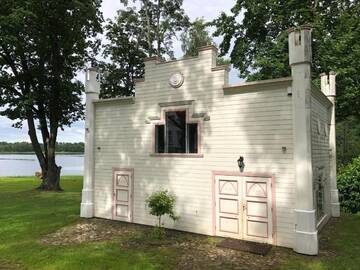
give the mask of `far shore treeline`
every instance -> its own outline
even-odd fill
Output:
[[[0,142],[0,153],[34,153],[31,143],[25,142],[17,142],[13,143],[5,142]],[[63,153],[84,153],[84,144],[83,142],[71,143],[60,142],[56,144],[56,152]],[[41,143],[41,147],[43,148],[43,146]]]

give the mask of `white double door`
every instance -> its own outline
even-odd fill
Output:
[[[215,212],[216,216],[215,221],[215,227],[216,235],[221,236],[248,240],[260,242],[272,243],[273,237],[271,185],[271,178],[247,176],[231,176],[215,175]]]

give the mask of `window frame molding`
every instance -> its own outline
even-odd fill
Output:
[[[160,114],[160,120],[151,121],[152,127],[152,140],[151,151],[150,156],[155,157],[171,157],[194,158],[203,158],[202,140],[203,120],[200,118],[192,118],[191,108],[188,106],[173,106],[171,107],[162,107]],[[173,112],[177,111],[185,111],[186,115],[186,149],[188,149],[188,140],[187,124],[197,124],[197,145],[198,153],[156,153],[156,125],[164,125],[165,129],[165,150],[167,141],[166,138],[166,112]]]

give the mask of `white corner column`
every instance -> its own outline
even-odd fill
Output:
[[[340,217],[340,206],[337,185],[337,174],[336,167],[337,169],[336,160],[336,131],[335,110],[336,88],[336,72],[330,72],[328,77],[325,73],[321,74],[321,90],[328,98],[332,102],[332,106],[329,110],[329,118],[330,122],[329,135],[329,144],[330,166],[330,201],[331,213],[332,217]]]
[[[296,184],[296,200],[294,212],[295,216],[295,240],[293,250],[299,253],[310,255],[314,255],[318,254],[318,234],[316,226],[316,215],[314,207],[313,178],[312,163],[311,140],[311,63],[312,56],[311,45],[311,29],[308,27],[302,27],[300,31],[289,29],[289,62],[291,67],[292,79],[293,103],[294,157]]]
[[[90,68],[86,71],[85,86],[86,101],[85,120],[85,141],[84,164],[84,173],[82,195],[82,200],[81,205],[80,216],[86,218],[90,218],[94,216],[94,196],[93,194],[94,190],[93,186],[94,186],[94,131],[95,126],[94,107],[93,101],[99,99],[100,88],[99,71],[95,68]]]

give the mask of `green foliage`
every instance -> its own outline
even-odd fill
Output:
[[[149,197],[146,201],[147,205],[150,209],[150,214],[155,216],[158,217],[158,227],[162,227],[161,219],[163,215],[168,215],[172,220],[176,221],[179,217],[175,215],[174,210],[176,199],[175,195],[174,195],[170,193],[166,190],[162,191],[159,191],[155,192],[149,196]]]
[[[286,1],[268,0],[264,1],[242,0],[237,0],[229,15],[222,13],[212,24],[217,28],[214,36],[222,36],[223,40],[220,46],[222,55],[230,51],[231,63],[240,70],[240,77],[250,80],[266,79],[291,75],[288,64],[287,28],[310,24],[313,28],[313,60],[312,67],[314,80],[318,80],[320,72],[336,71],[337,75],[337,119],[343,119],[350,115],[360,117],[360,110],[353,109],[360,107],[360,53],[360,45],[358,41],[360,37],[360,2],[350,0],[332,1],[322,0],[300,1],[296,0]]]
[[[102,15],[100,11],[101,0],[80,0],[74,1],[52,0],[1,0],[0,7],[0,107],[3,107],[0,114],[16,121],[15,127],[22,127],[23,120],[27,122],[29,136],[43,174],[41,188],[48,190],[60,190],[60,173],[61,167],[57,166],[55,156],[58,130],[83,118],[84,106],[82,102],[83,84],[75,79],[76,73],[85,67],[86,62],[93,58],[93,54],[97,52],[98,46],[97,34],[101,31]],[[42,151],[38,138],[37,129],[40,130],[44,151]]]
[[[160,250],[156,248],[149,247],[145,250],[121,248],[118,239],[112,239],[107,241],[86,243],[74,245],[65,245],[61,246],[41,243],[42,238],[66,226],[70,226],[80,221],[79,216],[79,210],[81,199],[82,177],[76,176],[66,176],[61,179],[65,192],[41,192],[34,190],[40,181],[34,177],[18,177],[0,178],[0,247],[1,251],[0,262],[0,269],[28,269],[57,270],[67,269],[71,270],[82,269],[92,270],[107,269],[144,269],[149,270],[174,268],[173,261],[177,254],[172,250]]]
[[[33,148],[31,144],[32,143],[24,142],[17,142],[13,143],[3,142],[0,141],[0,153],[33,153]],[[59,142],[61,143],[57,143],[56,150],[57,148],[57,152],[78,153],[83,153],[84,151],[84,143],[81,142],[77,143],[67,143]],[[41,148],[44,149],[43,145],[41,143]]]
[[[346,212],[355,213],[360,212],[360,156],[355,158],[351,163],[342,168],[341,168],[340,172],[338,176],[338,188],[340,195],[339,197],[342,209]]]
[[[148,230],[136,230],[137,241],[138,245],[128,246],[123,243],[131,239],[114,239],[98,242],[59,246],[40,243],[40,239],[48,234],[79,221],[79,208],[81,199],[82,177],[67,176],[62,179],[65,192],[49,192],[43,193],[33,190],[38,184],[38,180],[33,177],[11,178],[0,178],[0,234],[1,244],[0,269],[41,269],[46,270],[79,269],[95,270],[102,269],[144,269],[148,270],[157,269],[174,269],[179,268],[179,263],[185,256],[186,262],[195,260],[190,266],[197,267],[201,269],[225,269],[234,268],[233,264],[228,266],[230,262],[226,261],[227,257],[223,260],[210,260],[208,255],[200,259],[193,257],[203,253],[203,248],[210,246],[213,251],[219,238],[210,238],[205,243],[196,239],[204,239],[203,237],[180,233],[169,235],[164,239],[157,240],[149,236]],[[322,232],[321,238],[326,240],[320,244],[322,248],[326,244],[325,251],[330,250],[338,256],[318,256],[311,259],[282,248],[273,247],[275,253],[282,258],[281,263],[275,269],[332,270],[344,269],[357,270],[360,264],[360,244],[358,240],[360,236],[360,215],[350,215],[344,214],[332,224],[327,225]],[[255,265],[263,266],[269,259],[268,255],[263,261],[258,255],[250,256],[249,260],[261,260]],[[181,245],[189,241],[195,241],[190,245]],[[254,263],[249,268],[254,269]],[[132,227],[136,225],[127,224]],[[167,245],[160,248],[163,244]]]
[[[109,60],[109,63],[101,63],[101,67],[106,70],[107,74],[101,85],[101,98],[109,98],[119,96],[125,96],[134,95],[134,79],[142,77],[144,74],[144,64],[143,60],[146,56],[146,51],[148,50],[141,19],[133,8],[129,8],[126,10],[119,10],[115,21],[108,20],[106,27],[106,36],[109,42],[104,46],[103,56]]]
[[[148,49],[148,56],[156,55],[160,57],[166,53],[172,60],[174,57],[174,52],[172,51],[173,39],[176,35],[176,32],[178,32],[189,26],[189,19],[182,6],[183,4],[183,0],[120,0],[125,6],[129,6],[129,2],[132,2],[136,4],[140,7],[137,11],[137,15],[141,23],[143,31],[143,38],[146,40]]]
[[[193,56],[197,56],[198,54],[198,48],[204,46],[213,44],[213,41],[208,32],[206,29],[208,26],[205,22],[203,18],[198,18],[193,22],[192,22],[190,27],[188,28],[181,34],[180,39],[182,43],[181,48],[183,52],[185,57]]]
[[[357,118],[353,117],[349,117],[344,120],[336,124],[337,161],[338,166],[343,166],[350,162],[354,158],[360,156],[360,123]]]

